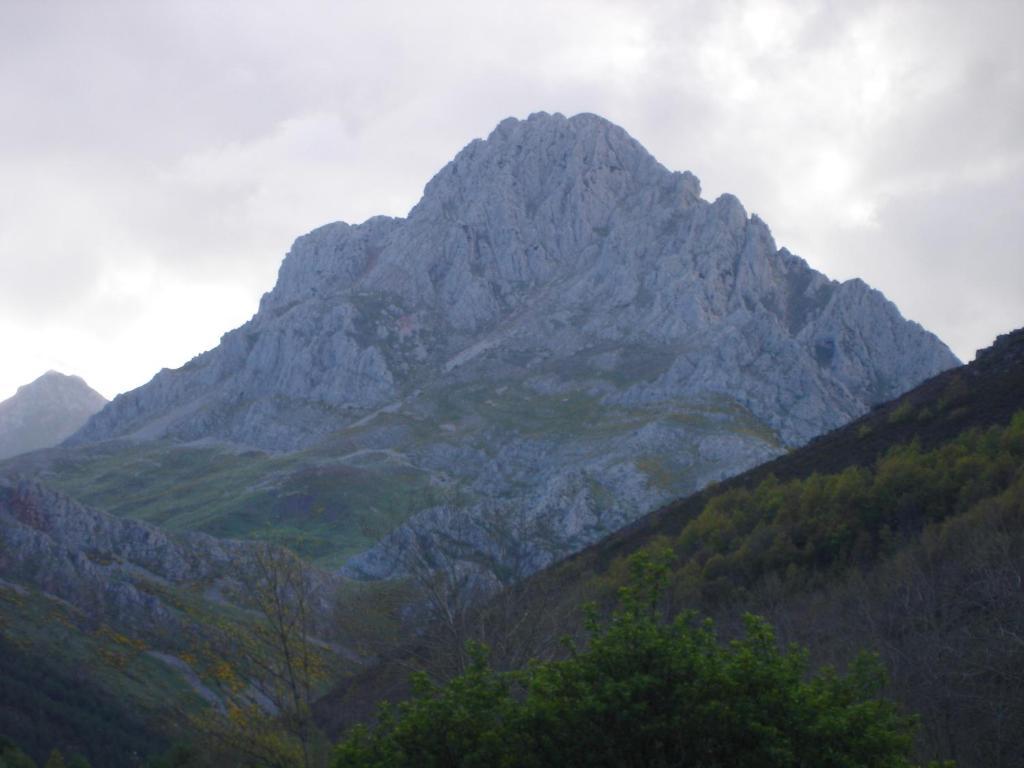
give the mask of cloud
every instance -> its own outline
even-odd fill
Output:
[[[770,223],[777,239],[835,278],[862,276],[968,358],[998,331],[1020,324],[1024,295],[1020,253],[1024,142],[1024,64],[1015,33],[1024,26],[1024,6],[1010,2],[745,2],[697,3],[608,1],[433,3],[300,1],[39,3],[15,0],[0,8],[0,168],[0,339],[8,351],[0,371],[0,398],[51,366],[80,374],[109,394],[143,383],[161,367],[179,365],[251,315],[293,237],[328,221],[407,212],[432,174],[473,137],[486,135],[501,118],[536,111],[597,112],[622,125],[669,167],[697,172],[708,196],[732,191]]]

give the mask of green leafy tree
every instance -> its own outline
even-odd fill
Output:
[[[780,649],[768,623],[748,615],[744,638],[722,645],[709,621],[700,622],[689,612],[668,623],[659,620],[658,601],[667,571],[664,561],[646,555],[634,563],[633,586],[622,590],[620,609],[603,625],[593,611],[589,623],[590,641],[585,649],[572,648],[568,659],[536,664],[519,673],[497,673],[488,667],[482,648],[475,648],[469,670],[444,686],[433,686],[422,677],[417,680],[417,697],[395,708],[385,708],[375,728],[356,727],[337,748],[335,768],[399,766],[523,767],[562,766],[656,767],[668,766],[772,768],[778,766],[901,768],[908,766],[915,722],[879,696],[885,678],[875,658],[864,655],[843,675],[828,669],[809,676],[807,653],[799,648]]]

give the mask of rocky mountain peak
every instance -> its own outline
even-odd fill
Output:
[[[568,118],[560,114],[535,113],[525,120],[506,119],[485,139],[471,142],[427,184],[421,202],[410,212],[410,221],[449,222],[472,229],[501,227],[530,230],[554,218],[563,219],[569,214],[584,214],[591,229],[568,230],[565,235],[576,236],[572,246],[585,247],[594,231],[609,228],[613,210],[652,190],[685,206],[699,200],[700,184],[691,173],[671,173],[621,128],[596,115],[583,114]]]
[[[620,199],[651,183],[677,183],[695,198],[699,196],[699,182],[690,174],[671,174],[621,128],[595,115],[583,114],[567,118],[560,114],[535,113],[525,120],[506,119],[484,140],[474,140],[427,184],[423,199],[410,216],[433,215],[439,210],[464,214],[467,202],[477,198],[482,188],[492,195],[509,195],[533,217],[551,196],[567,193],[577,186],[579,195],[594,198],[597,205],[604,198]]]
[[[723,393],[735,391],[706,367],[740,365],[735,353],[742,348],[765,365],[758,382],[788,355],[814,362],[804,374],[836,394],[814,406],[831,425],[957,361],[937,339],[903,320],[894,306],[860,282],[833,283],[775,243],[765,222],[747,213],[735,195],[723,194],[710,204],[699,197],[699,181],[691,174],[669,172],[621,128],[597,116],[536,113],[524,120],[503,120],[487,138],[472,141],[427,184],[423,197],[405,219],[377,217],[358,225],[332,223],[298,239],[283,262],[277,283],[249,324],[225,336],[219,348],[125,398],[81,435],[89,439],[135,431],[148,421],[144,434],[215,435],[278,448],[302,444],[331,424],[317,418],[284,428],[273,415],[285,401],[359,410],[377,408],[478,358],[484,350],[501,349],[524,361],[573,356],[588,348],[615,345],[663,349],[677,362],[660,374],[659,398],[696,376],[718,380]],[[790,404],[742,400],[791,442],[808,438],[817,428],[789,429]],[[700,348],[709,334],[738,335],[734,342],[710,347],[712,363],[683,350]],[[225,432],[209,408],[224,409],[241,407]],[[874,335],[859,335],[866,322]],[[777,337],[779,349],[763,346]]]
[[[14,396],[0,403],[0,459],[29,451],[56,445],[79,429],[93,415],[108,403],[104,397],[89,387],[83,379],[50,370],[35,380],[18,388]]]
[[[89,393],[94,392],[81,377],[73,375],[67,375],[51,369],[46,372],[36,379],[18,388],[18,392],[39,391],[57,391]]]
[[[296,240],[255,317],[178,371],[162,371],[148,385],[118,398],[74,437],[79,444],[117,437],[222,440],[281,452],[347,441],[426,474],[462,502],[425,511],[427,524],[458,528],[455,518],[506,520],[510,509],[532,509],[537,520],[556,526],[560,552],[622,524],[625,509],[640,511],[829,430],[958,362],[945,345],[860,281],[834,282],[776,244],[767,225],[728,193],[706,202],[693,174],[668,171],[622,129],[595,115],[538,114],[504,121],[485,139],[473,140],[427,184],[422,198],[406,218],[376,217],[357,225],[331,223]]]

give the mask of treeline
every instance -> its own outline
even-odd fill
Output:
[[[667,614],[690,608],[714,617],[728,634],[742,631],[737,618],[746,610],[763,615],[776,626],[782,639],[809,646],[814,662],[844,665],[863,647],[878,651],[891,677],[888,693],[922,718],[916,753],[923,759],[954,759],[965,766],[1023,766],[1024,754],[1024,413],[1018,413],[1007,426],[970,430],[932,450],[922,451],[916,443],[892,448],[870,467],[852,467],[837,473],[781,482],[770,477],[751,489],[732,489],[713,497],[678,536],[649,543],[648,552],[668,545],[676,559],[664,599]],[[585,583],[588,594],[608,604],[627,577],[627,560],[621,557],[603,574]]]
[[[770,477],[751,489],[734,489],[712,498],[697,518],[688,524],[672,544],[681,565],[671,586],[679,599],[687,603],[718,604],[741,599],[768,576],[781,578],[788,588],[807,588],[830,581],[850,568],[868,566],[916,541],[925,528],[973,511],[982,501],[994,502],[1005,493],[1004,503],[1012,505],[1020,491],[1024,453],[1024,411],[1007,426],[968,431],[935,450],[922,451],[916,443],[891,448],[873,467],[851,467],[841,472],[781,483]],[[941,533],[936,526],[929,535]]]

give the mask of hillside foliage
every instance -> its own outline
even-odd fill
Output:
[[[633,587],[622,589],[622,605],[604,625],[592,614],[588,623],[590,640],[584,649],[572,648],[567,659],[534,664],[524,671],[500,673],[490,668],[480,647],[469,671],[440,687],[419,676],[416,698],[395,708],[385,708],[375,728],[356,727],[338,747],[334,768],[469,766],[541,767],[546,766],[604,766],[657,768],[661,766],[864,766],[907,767],[914,723],[880,695],[884,677],[876,659],[862,655],[843,676],[827,668],[809,676],[807,652],[794,646],[782,651],[769,624],[748,614],[745,636],[723,646],[711,623],[684,612],[670,622],[661,621],[655,604],[665,568],[641,555]]]
[[[749,488],[734,488],[714,495],[677,536],[650,541],[642,552],[669,547],[675,559],[662,607],[667,614],[692,609],[715,617],[730,635],[741,631],[735,617],[748,610],[767,616],[785,640],[808,646],[816,662],[842,665],[864,647],[878,652],[891,677],[889,694],[923,718],[916,751],[922,758],[957,760],[961,765],[1018,766],[1024,751],[1024,531],[1024,413],[1017,413],[1007,425],[967,431],[928,451],[914,442],[893,447],[871,465],[781,482],[771,476]],[[624,556],[586,584],[590,594],[607,603],[628,576],[628,561]]]
[[[916,442],[891,448],[873,467],[850,467],[841,472],[781,483],[771,476],[752,489],[739,488],[714,496],[672,544],[682,565],[672,586],[680,600],[716,603],[733,601],[747,593],[770,574],[779,575],[792,586],[804,587],[824,582],[849,568],[867,565],[897,551],[931,525],[930,536],[943,536],[940,523],[970,513],[984,515],[988,509],[977,511],[982,502],[1012,504],[1019,495],[1024,477],[1024,412],[1020,412],[1008,426],[969,431],[931,451],[922,451]]]
[[[29,652],[0,636],[0,717],[13,755],[15,743],[42,766],[51,755],[54,745],[59,745],[71,754],[82,752],[93,764],[116,768],[137,763],[137,757],[164,747],[164,743],[151,726],[143,722],[121,701],[101,690],[83,676],[77,676],[50,660]],[[0,767],[6,759],[12,767],[21,765],[13,758],[0,750]]]

